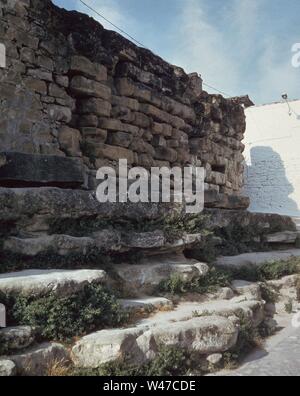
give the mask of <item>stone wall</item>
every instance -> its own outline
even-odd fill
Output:
[[[32,176],[32,167],[27,166],[31,173],[26,180],[26,185],[58,185],[66,181],[71,186],[83,186],[89,189],[94,189],[96,169],[103,165],[116,165],[118,158],[126,158],[130,166],[142,166],[148,169],[152,166],[184,166],[189,164],[202,165],[206,168],[206,188],[209,192],[208,202],[210,206],[244,208],[248,206],[248,199],[231,197],[239,196],[243,183],[243,139],[245,128],[244,110],[237,99],[225,99],[219,95],[210,95],[202,90],[202,79],[196,74],[187,75],[181,68],[169,64],[149,51],[136,46],[115,32],[106,30],[97,22],[85,15],[59,9],[48,0],[22,0],[16,1],[0,0],[0,40],[7,48],[7,69],[0,69],[0,150],[3,154],[0,172],[0,184],[7,186],[20,185],[20,177],[15,175],[16,163],[31,163],[31,158],[23,155],[35,155],[34,165],[40,169],[45,159],[38,156],[58,156],[57,164],[73,170],[70,178],[52,177],[36,175]],[[78,177],[78,167],[81,167],[82,176]]]

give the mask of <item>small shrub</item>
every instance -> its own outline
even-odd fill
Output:
[[[124,322],[127,318],[127,314],[125,314],[114,295],[100,285],[96,285],[90,284],[76,294],[66,297],[58,297],[52,294],[44,297],[38,298],[23,296],[5,298],[5,304],[8,308],[10,315],[8,319],[10,325],[28,325],[36,328],[40,337],[47,340],[66,340],[75,336],[79,336],[92,331],[109,326],[117,326]]]
[[[173,295],[179,295],[183,294],[187,292],[189,288],[188,282],[185,281],[180,274],[172,274],[169,279],[164,280],[160,283],[159,287],[159,291],[165,293],[169,293]]]
[[[213,268],[211,268],[206,276],[202,277],[189,281],[184,280],[180,274],[174,274],[167,280],[162,281],[158,287],[158,291],[164,293],[170,293],[173,295],[179,295],[192,292],[202,294],[215,292],[218,288],[222,287],[226,287],[230,285],[232,280],[230,275],[224,271]]]
[[[267,280],[275,280],[283,278],[283,277],[295,274],[299,272],[299,266],[300,260],[295,258],[292,258],[291,260],[285,261],[269,262],[264,264],[258,268],[259,276],[260,280],[264,281]]]
[[[262,298],[266,303],[271,303],[275,304],[278,300],[278,294],[274,291],[272,287],[271,287],[265,283],[261,283],[260,287]]]
[[[234,279],[240,279],[252,282],[265,282],[269,280],[277,280],[283,277],[299,273],[300,265],[300,258],[292,258],[287,261],[279,261],[267,262],[259,266],[244,266],[236,268],[227,269],[226,271],[229,271]]]
[[[105,364],[96,369],[75,369],[72,374],[76,376],[131,376],[175,376],[186,375],[190,366],[191,362],[186,352],[175,347],[168,346],[161,347],[157,356],[151,361],[145,364],[139,366],[131,364],[123,360],[118,360],[120,361]]]
[[[286,313],[291,314],[293,311],[293,301],[294,300],[290,299],[289,300],[285,305],[285,309]]]
[[[237,342],[235,346],[223,356],[225,365],[231,368],[236,367],[241,359],[254,348],[262,345],[262,338],[259,329],[253,327],[252,323],[249,320],[244,313],[239,313],[240,324],[239,333]]]
[[[9,350],[9,347],[8,342],[7,342],[2,334],[0,334],[0,356],[3,355],[8,354]]]

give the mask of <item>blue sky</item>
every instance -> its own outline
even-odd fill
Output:
[[[300,97],[300,68],[293,68],[291,62],[292,55],[291,48],[294,43],[300,42],[300,0],[84,0],[89,4],[152,50],[170,62],[182,67],[188,72],[199,72],[205,82],[233,96],[247,94],[258,104],[279,101],[283,92],[287,92],[292,100]],[[54,0],[53,2],[62,7],[87,13],[97,19],[106,27],[112,29],[109,25],[83,6],[79,0]]]

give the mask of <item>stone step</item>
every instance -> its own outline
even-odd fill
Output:
[[[293,257],[300,257],[300,249],[290,249],[286,250],[278,251],[258,252],[248,253],[235,256],[222,256],[217,259],[213,264],[218,267],[233,268],[237,268],[246,266],[251,267],[255,266],[259,266],[267,262],[280,261],[287,261]]]
[[[152,312],[158,310],[163,310],[165,311],[170,310],[174,307],[173,302],[165,298],[161,297],[141,297],[143,298],[129,299],[123,299],[119,300],[119,302],[123,308],[130,311],[131,312]]]
[[[0,329],[0,338],[1,342],[5,343],[5,346],[8,351],[14,351],[23,349],[27,348],[33,344],[35,337],[34,329],[29,326],[18,326],[16,327],[9,327]]]
[[[295,244],[296,241],[300,234],[298,231],[292,232],[294,231],[283,231],[285,232],[280,232],[272,234],[267,235],[266,238],[266,242],[273,244],[279,243],[280,244]]]
[[[105,363],[117,361],[121,358],[129,358],[132,363],[141,364],[154,358],[158,354],[160,345],[172,346],[201,354],[223,353],[235,345],[238,335],[238,315],[244,313],[255,326],[259,325],[264,318],[264,303],[259,301],[248,301],[238,296],[231,301],[224,300],[205,303],[181,303],[174,311],[161,312],[140,321],[133,328],[103,330],[84,337],[76,343],[72,350],[72,360],[77,367],[95,368]]]
[[[35,376],[46,376],[53,365],[57,364],[61,367],[69,361],[69,354],[67,350],[63,345],[56,343],[45,343],[32,348],[27,350],[22,353],[11,356],[9,356],[9,360],[15,364],[17,371],[18,375]]]
[[[51,292],[59,296],[66,296],[77,292],[83,289],[86,285],[91,283],[106,284],[108,280],[106,272],[102,270],[27,270],[13,273],[8,273],[0,275],[0,291],[9,294],[21,294],[31,296],[40,296],[45,295]]]
[[[131,296],[138,295],[152,295],[162,281],[167,280],[173,275],[178,275],[187,281],[204,276],[208,273],[209,267],[204,263],[200,263],[196,260],[190,260],[185,258],[183,254],[176,254],[171,255],[167,254],[148,257],[141,260],[139,264],[122,264],[114,266],[114,271],[118,276],[124,291],[128,292]]]
[[[146,232],[139,233],[133,232],[121,233],[120,231],[112,229],[105,229],[93,233],[89,236],[81,237],[60,234],[46,235],[28,238],[10,237],[3,242],[3,249],[8,252],[33,257],[44,253],[48,253],[50,250],[61,256],[66,256],[72,254],[80,254],[85,255],[91,250],[105,253],[112,252],[124,252],[140,250],[151,253],[153,251],[175,251],[189,246],[190,247],[201,240],[201,234],[184,234],[181,239],[176,240],[172,243],[168,242],[164,232],[160,231]]]

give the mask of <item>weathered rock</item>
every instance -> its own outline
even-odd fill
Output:
[[[266,242],[273,244],[279,243],[286,244],[294,244],[296,241],[299,234],[297,233],[299,232],[288,231],[284,231],[286,232],[281,232],[273,234],[267,235],[266,238]]]
[[[55,156],[26,154],[13,152],[1,153],[2,158],[5,157],[6,161],[4,165],[0,168],[0,185],[13,187],[32,186],[49,186],[80,187],[84,182],[84,173],[82,165],[78,160],[74,159]]]
[[[206,354],[218,352],[223,352],[234,346],[237,340],[238,330],[228,319],[216,316],[210,316],[210,317],[196,318],[181,322],[169,323],[149,329],[142,327],[120,330],[106,330],[95,333],[85,337],[78,341],[72,350],[72,359],[77,366],[87,368],[91,367],[95,368],[107,362],[113,362],[125,358],[135,364],[140,364],[152,359],[157,355],[161,346],[164,345],[172,346],[192,352],[197,352],[200,354]]]
[[[0,360],[0,377],[9,377],[16,376],[17,372],[17,370],[16,366],[14,362],[10,360]]]
[[[128,310],[131,311],[141,311],[148,312],[158,310],[169,310],[173,308],[173,304],[172,301],[162,297],[143,297],[145,298],[119,300],[119,301],[123,308]]]
[[[261,292],[259,284],[253,282],[249,282],[241,280],[236,280],[232,282],[231,286],[232,288],[237,294],[245,296],[247,299],[252,300],[261,300]]]
[[[81,290],[87,285],[91,283],[103,284],[107,282],[107,276],[105,272],[101,270],[73,270],[68,271],[64,270],[27,270],[19,272],[2,274],[0,276],[0,291],[9,294],[20,294],[34,296],[40,296],[48,294],[51,292],[59,296],[65,296],[76,293]]]
[[[88,191],[53,188],[40,188],[12,189],[0,187],[0,220],[8,222],[19,223],[24,232],[24,226],[39,228],[38,227],[48,230],[50,221],[54,221],[68,219],[76,220],[88,218],[93,218],[108,219],[112,221],[123,219],[126,221],[147,221],[160,219],[175,213],[181,214],[184,210],[184,205],[180,204],[168,203],[163,204],[157,203],[109,203],[101,204],[96,198],[96,194]]]
[[[67,153],[69,155],[73,157],[78,157],[82,156],[80,147],[81,139],[81,135],[79,131],[73,128],[70,128],[66,126],[62,126],[64,127],[60,128],[58,137],[61,149]]]
[[[73,56],[71,60],[70,71],[75,74],[81,74],[89,78],[94,79],[98,81],[106,81],[107,79],[107,71],[105,67],[99,64],[91,62],[90,60],[85,57],[81,56]]]
[[[173,346],[191,352],[197,352],[200,354],[208,354],[224,352],[234,346],[237,340],[238,332],[237,328],[226,318],[215,316],[194,318],[187,321],[171,323],[162,327],[155,327],[147,331],[137,339],[137,343],[147,359],[153,359],[158,352],[161,345]]]
[[[153,232],[137,233],[129,233],[127,237],[125,238],[126,244],[129,247],[137,249],[151,249],[156,248],[158,249],[164,246],[166,242],[165,237],[163,232],[158,230],[158,231]]]
[[[34,329],[28,326],[21,326],[17,327],[8,327],[0,330],[0,337],[2,342],[5,342],[9,350],[17,350],[26,348],[30,346],[33,342],[35,338]]]
[[[142,334],[142,329],[123,329],[103,330],[84,337],[76,343],[72,350],[72,359],[75,365],[79,367],[90,368],[96,368],[103,364],[116,361],[124,357],[129,358],[127,357],[134,356],[135,361],[143,361],[143,356],[139,349],[136,340],[138,336]]]
[[[300,249],[292,249],[284,251],[274,251],[254,253],[246,253],[241,255],[229,257],[219,257],[213,265],[224,267],[229,267],[227,268],[233,267],[237,268],[247,266],[245,267],[259,266],[267,262],[279,261],[283,260],[284,261],[288,261],[291,257],[300,257]]]
[[[41,253],[46,253],[50,251],[54,251],[58,254],[64,256],[69,254],[78,253],[85,255],[91,248],[95,248],[96,244],[94,238],[84,237],[74,237],[66,235],[49,235],[35,238],[20,238],[12,237],[6,240],[3,245],[5,250],[18,254],[28,256],[35,256]],[[99,248],[103,247],[103,244],[99,244]]]
[[[79,101],[77,109],[79,114],[94,114],[98,116],[110,116],[111,110],[111,104],[107,101],[104,100],[100,98],[90,98],[88,99],[83,99]]]
[[[29,376],[45,376],[54,364],[66,364],[69,360],[69,355],[67,349],[63,345],[56,343],[44,343],[25,352],[21,354],[10,356],[10,358],[16,365],[18,374]]]
[[[107,101],[110,100],[111,94],[111,89],[103,84],[86,78],[82,76],[76,76],[71,79],[70,88],[71,92],[78,97],[90,97],[101,98]]]
[[[222,354],[211,354],[213,355],[209,355],[206,360],[209,361],[207,362],[214,366],[220,363],[223,357]]]
[[[195,260],[188,260],[181,256],[173,256],[167,255],[165,256],[161,256],[145,259],[139,265],[133,265],[121,264],[114,267],[115,271],[121,279],[123,288],[127,290],[130,293],[143,293],[147,294],[153,292],[163,280],[168,280],[171,276],[176,274],[186,281],[190,281],[195,278],[205,276],[208,271],[208,266],[203,263],[199,263]]]

